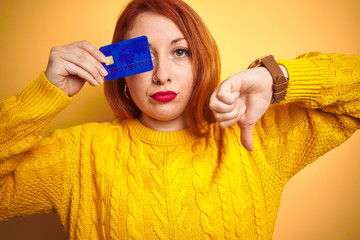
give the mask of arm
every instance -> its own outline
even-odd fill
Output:
[[[63,93],[71,97],[81,90],[85,82],[97,87],[107,73],[101,64],[106,60],[104,55],[92,45],[86,41],[82,41],[59,47],[53,47],[50,53],[48,65],[45,71],[21,93],[4,101],[1,105],[0,134],[0,161],[26,151],[35,146],[42,137],[44,129],[48,123],[66,105],[70,102],[70,98],[66,98]]]
[[[0,105],[0,220],[6,219],[13,216],[41,212],[47,212],[60,203],[64,192],[65,185],[69,187],[67,179],[72,179],[65,176],[68,162],[76,163],[76,154],[79,150],[80,139],[79,128],[66,131],[57,131],[49,137],[43,138],[44,131],[48,123],[64,108],[72,101],[70,97],[81,90],[86,81],[93,86],[99,86],[98,82],[102,82],[101,76],[106,75],[101,64],[105,58],[100,51],[87,42],[83,41],[59,47],[54,47],[51,51],[48,65],[46,70],[22,92],[4,101]]]
[[[4,162],[5,160],[27,151],[36,146],[42,137],[48,123],[63,109],[73,100],[66,96],[63,92],[48,81],[43,73],[42,73],[20,93],[1,102],[0,107],[1,116],[0,121],[0,162]]]
[[[350,136],[359,126],[360,100],[360,56],[333,54],[307,53],[294,60],[285,60],[277,62],[285,67],[289,75],[289,83],[287,95],[281,103],[269,106],[271,98],[269,76],[263,68],[250,69],[232,76],[221,84],[211,99],[211,108],[222,126],[226,127],[238,121],[241,128],[241,139],[243,144],[247,149],[252,150],[252,142],[253,128],[256,124],[255,137],[257,143],[262,143],[255,148],[264,148],[269,154],[269,162],[279,171],[285,170],[287,176],[293,175],[303,167],[331,149],[337,146]],[[280,162],[285,159],[290,159],[286,163]],[[284,164],[289,164],[285,168]]]
[[[43,73],[20,93],[0,103],[0,215],[0,220],[4,220],[17,215],[30,214],[42,212],[48,212],[60,202],[64,186],[63,175],[66,168],[66,156],[70,151],[74,150],[75,145],[66,144],[63,137],[58,132],[47,138],[41,138],[46,126],[51,119],[71,102],[70,98],[46,79]],[[66,137],[70,140],[74,135]]]
[[[241,128],[241,139],[243,144],[248,150],[252,150],[252,137],[253,129],[256,123],[267,110],[270,103],[272,91],[272,83],[270,74],[266,69],[262,68],[251,69],[235,74],[221,84],[215,91],[210,100],[210,107],[213,111],[216,118],[222,127],[227,127],[238,121]],[[306,75],[309,71],[317,72],[317,76],[311,81],[316,89],[324,87],[326,83],[333,80],[333,73],[329,72],[328,66],[321,66],[316,63],[320,64],[321,56],[317,59],[303,60],[310,55],[302,55],[298,60],[280,61],[280,67],[286,75],[285,69],[283,65],[288,66],[291,70],[289,88],[290,93],[287,94],[286,99],[299,101],[296,94],[299,92],[299,86],[304,86],[304,78],[309,80]],[[356,67],[358,57],[354,56],[338,55],[333,56],[341,56],[353,59],[348,67],[353,68],[352,71],[357,72]],[[303,63],[300,66],[301,70],[293,64],[293,68],[290,62],[298,63],[301,58]],[[300,89],[302,92],[313,91],[306,95],[317,94],[311,89]],[[324,65],[331,61],[331,57],[325,55],[321,55],[330,61],[322,61]],[[348,64],[340,60],[336,63],[340,65],[332,67],[339,67]],[[322,82],[318,82],[318,78],[322,78]],[[324,84],[324,86],[320,86],[317,84]],[[338,77],[336,81],[341,81]],[[303,100],[305,96],[300,96]],[[353,77],[356,79],[356,73]],[[337,88],[338,92],[341,88]]]
[[[282,60],[278,62],[286,67],[289,73],[289,81],[288,92],[284,100],[279,104],[272,105],[259,122],[254,135],[259,141],[267,154],[267,161],[282,179],[287,180],[303,168],[330,150],[338,146],[351,136],[360,126],[360,56],[336,54],[311,53],[302,55],[294,60]],[[264,136],[269,136],[265,140]]]

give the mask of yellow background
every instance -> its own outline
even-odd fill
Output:
[[[255,1],[245,0],[186,0],[205,21],[216,39],[220,49],[222,61],[223,79],[236,72],[245,69],[252,60],[263,55],[274,54],[277,59],[286,59],[293,58],[307,51],[337,52],[360,55],[360,2],[356,0],[259,0]],[[115,23],[121,8],[127,3],[122,0],[59,0],[55,1],[41,0],[0,0],[0,46],[1,60],[0,101],[20,91],[46,67],[50,48],[55,45],[62,45],[80,40],[87,40],[97,47],[110,43]],[[317,239],[360,239],[360,131],[340,147],[327,154],[293,178],[285,188],[274,234],[274,239]],[[110,121],[113,117],[103,98],[102,87],[96,88],[87,85],[75,98],[72,104],[66,109],[51,123],[47,132],[59,128],[63,128],[91,121]],[[63,239],[64,236],[57,217],[53,215],[24,217],[0,223],[0,239]]]

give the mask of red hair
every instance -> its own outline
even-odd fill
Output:
[[[133,0],[127,6],[118,19],[113,36],[113,43],[125,40],[125,36],[136,16],[144,12],[148,11],[165,16],[174,22],[183,34],[189,45],[190,50],[192,54],[192,64],[195,83],[192,95],[190,99],[186,110],[190,129],[198,136],[203,136],[208,134],[208,123],[216,121],[209,107],[209,100],[211,95],[220,82],[220,59],[218,49],[216,43],[205,24],[197,13],[189,6],[184,2],[180,0]],[[141,111],[131,99],[126,98],[124,93],[125,81],[123,78],[110,81],[105,81],[104,88],[106,98],[111,108],[117,117],[122,118],[140,118]]]

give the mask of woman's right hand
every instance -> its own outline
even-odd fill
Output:
[[[50,52],[49,61],[45,73],[46,76],[49,81],[62,90],[70,97],[71,97],[81,90],[85,82],[87,82],[93,86],[99,86],[99,83],[103,83],[103,77],[108,74],[102,65],[106,60],[104,55],[96,48],[87,41],[81,41],[66,45],[53,47]]]

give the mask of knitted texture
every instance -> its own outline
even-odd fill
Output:
[[[254,151],[248,153],[240,143],[240,129],[237,124],[222,130],[217,123],[209,125],[210,135],[201,139],[186,129],[173,132],[159,132],[145,127],[137,120],[116,120],[112,123],[90,123],[63,130],[56,130],[46,138],[42,135],[49,121],[70,103],[71,99],[48,81],[43,73],[20,93],[0,103],[0,220],[5,220],[15,216],[54,211],[58,213],[70,239],[271,239],[282,192],[287,181],[304,167],[351,136],[360,126],[360,56],[334,54],[308,53],[296,59],[279,61],[287,68],[289,75],[288,93],[282,103],[272,105],[256,125],[254,132]]]

